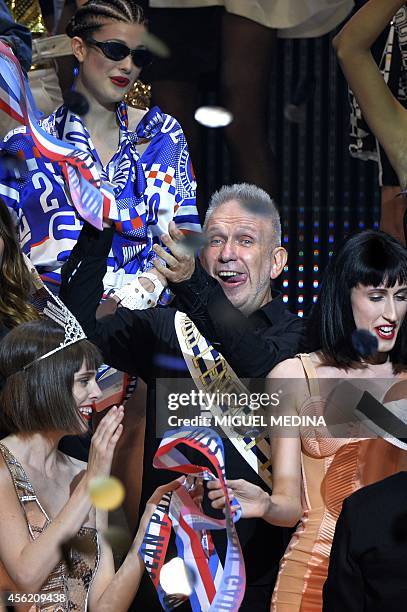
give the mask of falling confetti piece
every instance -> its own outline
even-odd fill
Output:
[[[92,479],[92,480],[89,486],[89,492],[93,505],[97,508],[104,510],[113,510],[119,507],[122,503],[125,496],[125,490],[123,484],[115,477],[112,476],[108,477],[99,477]]]
[[[353,347],[358,354],[363,358],[367,358],[373,355],[377,352],[378,348],[378,341],[376,336],[368,330],[364,329],[357,329],[352,332],[351,339]]]
[[[195,120],[202,125],[206,127],[216,128],[225,127],[230,124],[233,120],[233,116],[231,112],[224,108],[219,106],[202,106],[196,110],[195,115]]]
[[[182,558],[176,557],[171,560],[162,567],[160,574],[160,583],[164,591],[168,595],[179,595],[189,597],[192,593],[193,588],[192,587],[194,580],[192,571],[187,567]]]
[[[189,234],[186,234],[183,238],[178,244],[179,247],[186,255],[195,256],[195,254],[207,245],[208,241],[206,235],[203,233],[193,233]]]

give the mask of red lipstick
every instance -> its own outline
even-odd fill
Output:
[[[392,325],[385,325],[381,326],[378,326],[374,328],[376,333],[379,338],[386,340],[393,340],[395,337],[396,326]]]
[[[121,88],[125,88],[130,82],[130,80],[129,79],[125,77],[121,77],[117,76],[118,77],[110,77],[111,82],[116,86]]]

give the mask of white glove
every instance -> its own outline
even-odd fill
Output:
[[[121,306],[127,307],[132,310],[143,310],[149,308],[155,307],[161,294],[165,287],[157,277],[157,276],[149,272],[143,272],[138,275],[136,279],[125,285],[120,289],[113,292],[114,298],[118,300]],[[140,278],[146,278],[152,282],[154,286],[154,290],[151,292],[147,291],[140,283]]]

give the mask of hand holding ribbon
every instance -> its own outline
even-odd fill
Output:
[[[164,610],[171,610],[183,601],[178,598],[165,594],[159,582],[160,572],[164,563],[169,541],[171,528],[175,529],[178,554],[193,571],[196,579],[190,601],[193,611],[213,611],[220,609],[238,610],[244,595],[245,587],[245,569],[241,550],[234,523],[240,516],[240,512],[234,512],[231,507],[237,503],[230,500],[225,479],[224,453],[222,441],[214,431],[205,428],[199,429],[180,428],[166,433],[155,456],[153,464],[157,468],[171,470],[210,479],[216,476],[225,495],[225,520],[214,519],[203,513],[191,497],[187,489],[183,486],[163,496],[149,522],[139,553],[156,588]],[[209,529],[225,529],[228,543],[224,570],[223,570],[209,534],[204,536],[205,542],[205,550],[198,532]],[[210,463],[214,475],[210,473],[206,467],[191,464],[187,458],[176,448],[180,443],[202,453]]]

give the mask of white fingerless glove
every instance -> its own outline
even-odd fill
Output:
[[[119,299],[120,305],[133,310],[142,310],[154,307],[157,303],[160,296],[165,287],[155,275],[149,272],[143,272],[138,275],[136,279],[125,285],[121,289],[113,291],[114,296]],[[147,291],[140,283],[140,278],[146,278],[152,282],[154,286],[154,290],[151,292]]]

